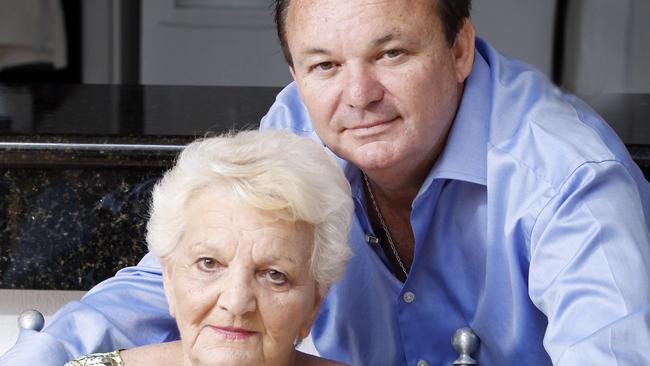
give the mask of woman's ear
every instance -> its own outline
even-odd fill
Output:
[[[324,299],[324,295],[322,295],[320,290],[317,284],[317,288],[315,292],[315,298],[314,305],[307,319],[300,329],[299,334],[300,339],[306,338],[309,334],[311,330],[312,325],[316,318],[318,314],[321,304]]]
[[[165,257],[160,259],[162,271],[163,287],[164,291],[168,304],[170,314],[175,318],[175,306],[176,308],[174,290],[172,278],[173,274],[173,261],[169,257]]]

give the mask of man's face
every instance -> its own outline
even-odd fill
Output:
[[[456,111],[462,91],[462,83],[469,73],[473,57],[473,30],[470,23],[471,47],[448,46],[434,0],[301,0],[291,2],[286,21],[287,40],[293,63],[291,70],[301,96],[308,109],[317,133],[326,145],[341,157],[368,171],[396,168],[428,170],[441,148]]]

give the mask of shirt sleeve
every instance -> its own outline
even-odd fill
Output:
[[[169,313],[163,290],[160,264],[153,254],[148,253],[137,266],[124,268],[113,277],[101,283],[92,289],[79,301],[72,302],[66,305],[56,313],[41,332],[22,331],[17,342],[0,360],[0,366],[16,366],[29,364],[47,366],[60,366],[72,359],[81,355],[149,344],[179,339],[178,331],[174,320]]]
[[[299,96],[295,83],[291,83],[278,94],[274,103],[270,108],[268,112],[262,119],[260,125],[260,129],[277,129],[288,130],[295,134],[310,137],[317,141],[321,142],[314,130],[307,110]]]
[[[549,318],[543,345],[555,365],[567,366],[588,365],[650,365],[650,348],[646,345],[650,336],[650,242],[646,214],[647,206],[639,192],[640,184],[648,184],[635,179],[619,161],[584,163],[574,171],[550,200],[537,219],[531,235],[531,257],[529,277],[529,294],[533,302]]]

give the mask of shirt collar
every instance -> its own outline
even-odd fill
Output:
[[[491,97],[490,78],[490,67],[479,51],[479,47],[482,41],[478,39],[472,72],[466,80],[462,100],[449,134],[446,144],[431,170],[422,188],[428,187],[434,179],[449,179],[460,180],[483,185],[487,183],[487,159],[488,121],[490,114],[490,101]]]

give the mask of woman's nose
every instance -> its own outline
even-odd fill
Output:
[[[365,109],[373,103],[381,100],[384,95],[384,90],[383,86],[377,78],[374,71],[370,67],[362,66],[354,66],[350,65],[346,71],[344,76],[345,78],[344,82],[343,101],[347,106],[357,109]]]
[[[245,274],[240,271],[235,270],[228,275],[226,280],[223,284],[223,289],[217,301],[217,305],[221,308],[236,316],[240,316],[250,312],[255,311],[257,305],[252,281]]]

